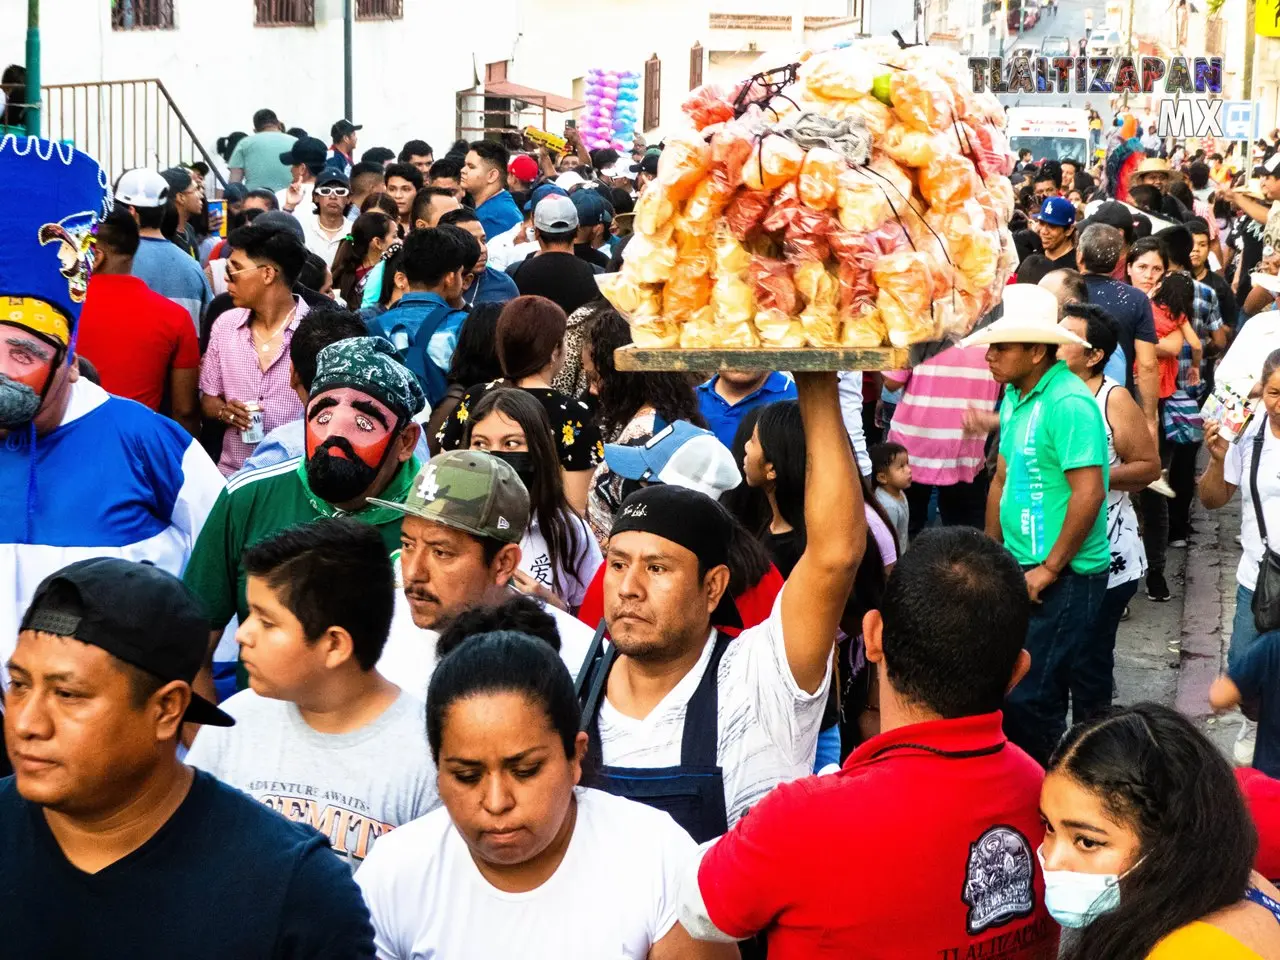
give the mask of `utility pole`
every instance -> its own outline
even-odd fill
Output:
[[[41,58],[39,24],[39,14],[40,0],[28,0],[28,26],[26,40],[26,85],[23,98],[28,102],[25,115],[26,123],[26,131],[29,136],[39,136],[41,131]]]
[[[354,0],[344,0],[344,118],[350,120],[354,119],[353,98],[353,56],[352,52],[353,38]]]
[[[1242,98],[1246,101],[1253,101],[1252,87],[1256,37],[1256,0],[1246,0],[1245,33],[1245,51],[1242,84]],[[1254,146],[1251,139],[1248,147]]]

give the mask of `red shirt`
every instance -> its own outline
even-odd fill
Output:
[[[769,616],[773,608],[775,598],[781,591],[784,581],[776,567],[771,564],[768,570],[758,583],[749,588],[740,596],[733,600],[743,623],[741,627],[712,623],[711,626],[732,637],[738,636],[743,630],[764,622]],[[603,616],[603,581],[606,565],[602,563],[588,587],[577,614],[578,619],[594,630]]]
[[[1059,928],[1044,909],[1043,880],[1035,853],[1044,837],[1038,810],[1042,768],[1002,734],[1002,713],[910,725],[872,738],[852,753],[839,773],[780,784],[705,853],[697,877],[709,919],[725,934],[742,938],[767,929],[769,960],[832,958],[898,958],[1056,960]]]
[[[168,386],[170,369],[196,369],[200,363],[198,339],[189,313],[171,300],[150,290],[143,280],[129,275],[99,274],[91,276],[79,324],[77,352],[90,360],[99,373],[102,387],[110,393],[140,402],[154,410],[159,410]]]
[[[1241,768],[1234,771],[1238,784],[1245,799],[1258,833],[1259,843],[1254,865],[1254,869],[1267,879],[1280,878],[1280,781],[1269,777],[1254,768]]]

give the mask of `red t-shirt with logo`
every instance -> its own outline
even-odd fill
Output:
[[[704,854],[697,877],[709,919],[723,932],[740,939],[767,930],[769,960],[858,957],[862,960],[997,958],[1001,960],[1056,960],[1059,929],[1044,907],[1043,880],[1035,853],[1044,837],[1038,809],[1043,769],[1002,734],[1002,713],[914,724],[878,736],[859,746],[836,775],[807,778],[778,786]]]
[[[200,363],[198,338],[189,313],[171,300],[153,292],[141,279],[128,275],[101,274],[91,276],[79,324],[77,352],[90,360],[99,373],[102,387],[110,393],[140,402],[154,410],[160,409],[168,385],[170,369],[197,369]]]

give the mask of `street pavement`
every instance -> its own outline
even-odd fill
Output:
[[[1141,587],[1131,606],[1131,618],[1121,624],[1117,638],[1116,667],[1117,703],[1152,701],[1175,707],[1192,718],[1228,755],[1239,724],[1238,712],[1215,718],[1208,705],[1208,686],[1224,667],[1234,609],[1236,567],[1239,559],[1239,497],[1230,504],[1211,514],[1195,503],[1192,515],[1194,532],[1189,549],[1169,550],[1167,576],[1174,599],[1167,603],[1151,603]]]
[[[1057,13],[1051,14],[1042,10],[1040,19],[1034,27],[1018,36],[1011,36],[1005,43],[1005,56],[1009,55],[1014,47],[1032,46],[1038,55],[1042,41],[1047,37],[1064,37],[1069,41],[1072,55],[1076,54],[1078,41],[1084,35],[1085,9],[1092,9],[1092,24],[1099,27],[1105,18],[1105,0],[1059,0]],[[1071,94],[1065,95],[1051,94],[1017,95],[999,95],[1000,101],[1007,106],[1030,106],[1083,108],[1087,101],[1098,110],[1105,123],[1109,123],[1111,112],[1106,95]]]

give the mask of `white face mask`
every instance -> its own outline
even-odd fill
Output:
[[[1119,880],[1134,868],[1122,875],[1085,873],[1063,870],[1048,870],[1044,865],[1043,847],[1036,851],[1045,881],[1045,905],[1052,917],[1063,927],[1075,929],[1083,928],[1100,916],[1115,910],[1120,904]]]
[[[531,226],[526,228],[525,233],[527,242],[536,242],[536,230]]]

